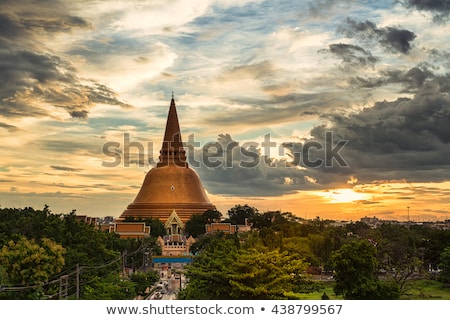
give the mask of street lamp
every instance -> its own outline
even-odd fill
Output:
[[[144,272],[147,272],[148,262],[149,251],[148,253],[147,249],[144,253]]]
[[[153,254],[151,247],[150,249],[146,249],[144,253],[144,271],[147,272],[147,267],[150,266],[151,266],[152,261],[152,252]]]

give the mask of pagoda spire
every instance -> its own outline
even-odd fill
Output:
[[[169,165],[175,165],[183,167],[188,167],[188,163],[186,161],[186,153],[184,149],[181,134],[176,108],[174,96],[172,91],[172,97],[169,109],[165,131],[164,139],[162,145],[160,152],[159,163],[158,161],[157,167],[161,167]]]

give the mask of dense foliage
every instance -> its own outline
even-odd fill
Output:
[[[197,242],[190,248],[195,257],[193,264],[188,267],[187,275],[190,280],[184,291],[179,294],[180,299],[277,299],[298,298],[300,293],[314,290],[318,291],[322,290],[321,282],[313,280],[312,275],[333,276],[335,293],[347,299],[396,299],[406,296],[409,282],[413,279],[439,279],[444,283],[450,283],[450,255],[448,250],[450,243],[450,231],[435,229],[428,225],[381,224],[374,229],[362,222],[351,223],[343,226],[334,226],[332,221],[322,220],[318,218],[306,221],[287,212],[267,212],[261,213],[255,208],[237,205],[228,211],[231,221],[237,223],[246,222],[252,226],[251,231],[232,236],[220,234],[199,236]],[[288,271],[295,262],[299,264],[295,272]],[[277,263],[281,261],[288,267],[284,268]],[[293,285],[293,279],[297,279],[297,286]],[[434,276],[442,271],[441,277]]]
[[[308,292],[323,292],[323,283],[317,279],[333,281],[335,293],[346,299],[395,299],[407,296],[411,279],[435,279],[448,286],[450,282],[450,231],[432,228],[428,225],[379,224],[375,229],[360,221],[340,226],[331,221],[319,219],[305,220],[286,212],[272,211],[261,213],[254,207],[237,205],[229,210],[229,222],[250,226],[250,231],[229,235],[219,233],[206,236],[204,225],[222,219],[220,212],[210,211],[192,218],[186,225],[190,235],[195,235],[197,240],[192,246],[193,263],[186,268],[188,283],[178,295],[178,299],[298,299]],[[15,209],[0,209],[0,299],[132,299],[145,292],[148,286],[158,280],[158,274],[143,267],[145,253],[161,254],[161,249],[156,243],[156,236],[165,233],[164,227],[158,219],[145,221],[152,226],[152,237],[144,239],[120,239],[117,235],[99,230],[96,226],[79,221],[75,213],[55,214],[46,207],[41,210],[31,208]]]
[[[186,222],[185,231],[188,236],[192,236],[196,238],[200,235],[205,233],[205,225],[220,221],[222,215],[219,211],[210,209],[206,211],[200,215],[193,215],[187,223]]]
[[[32,208],[14,209],[0,209],[0,299],[50,299],[54,298],[109,299],[133,298],[138,294],[136,290],[137,284],[130,280],[125,282],[121,274],[131,259],[136,266],[142,265],[143,259],[143,251],[151,249],[158,253],[161,249],[156,245],[154,237],[145,240],[121,239],[115,234],[99,230],[96,226],[79,221],[74,211],[68,214],[53,214],[46,205],[41,211]]]
[[[376,275],[378,268],[378,262],[376,256],[376,249],[375,244],[365,240],[357,240],[343,245],[340,249],[333,253],[332,260],[335,277],[335,284],[334,289],[337,294],[341,294],[347,299],[398,299],[400,296],[400,291],[398,286],[395,282],[389,281],[380,281]]]
[[[186,299],[280,299],[292,296],[297,292],[301,292],[311,284],[306,277],[305,272],[308,264],[299,256],[276,250],[249,248],[241,248],[234,238],[219,235],[212,238],[204,248],[201,253],[188,268],[187,276],[190,280],[185,290],[180,293],[179,298]]]

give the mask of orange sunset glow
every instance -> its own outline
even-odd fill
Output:
[[[0,9],[0,109],[0,207],[48,207],[54,212],[67,213],[75,209],[79,215],[119,217],[138,192],[146,173],[155,166],[161,148],[168,108],[173,94],[190,167],[198,173],[210,199],[224,215],[234,205],[247,204],[261,211],[280,210],[305,218],[356,220],[369,215],[388,220],[434,221],[450,219],[450,63],[450,37],[447,13],[408,1],[283,1],[235,0],[158,1],[7,1]]]

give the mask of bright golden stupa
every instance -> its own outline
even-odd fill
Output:
[[[190,167],[186,161],[186,153],[183,145],[179,123],[174,98],[172,97],[168,115],[164,138],[160,152],[159,161],[156,166],[147,173],[140,190],[133,202],[129,204],[127,208],[118,219],[123,221],[126,217],[143,218],[156,218],[163,222],[167,221],[174,210],[183,223],[189,220],[192,215],[198,214],[202,214],[209,209],[216,209],[214,205],[209,201],[198,174]]]

